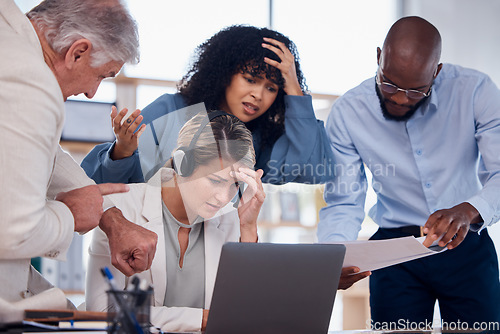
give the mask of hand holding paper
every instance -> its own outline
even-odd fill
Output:
[[[343,266],[342,270],[341,275],[338,287],[338,289],[345,290],[349,288],[355,283],[371,275],[371,271],[366,271],[360,272],[359,268],[354,266],[348,267]]]
[[[424,232],[428,235],[423,245],[428,246],[434,242],[439,242],[440,246],[450,249],[457,247],[465,238],[469,230],[471,224],[481,223],[482,219],[478,211],[470,204],[465,202],[448,209],[444,209],[434,212],[428,219],[424,227]]]

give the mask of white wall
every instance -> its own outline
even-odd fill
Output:
[[[479,70],[488,74],[499,87],[500,85],[500,62],[499,58],[500,50],[500,0],[402,0],[402,16],[416,15],[421,16],[436,26],[442,35],[443,44],[442,61],[453,63]]]

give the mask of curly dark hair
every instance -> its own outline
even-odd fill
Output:
[[[233,75],[239,72],[254,75],[264,76],[279,86],[279,90],[276,99],[269,109],[261,116],[256,119],[246,123],[250,131],[259,130],[261,134],[261,146],[271,146],[284,133],[284,117],[285,111],[284,94],[284,82],[281,72],[276,68],[265,63],[264,56],[280,62],[280,58],[273,52],[262,47],[263,37],[267,37],[283,42],[295,58],[295,64],[298,82],[303,92],[307,92],[307,86],[299,64],[299,56],[295,44],[287,37],[273,30],[244,25],[235,25],[224,28],[196,48],[192,65],[190,69],[180,82],[178,88],[188,105],[204,102],[207,109],[219,109],[225,98],[226,88],[230,85]]]

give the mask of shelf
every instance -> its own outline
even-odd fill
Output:
[[[61,140],[60,143],[61,147],[69,152],[87,153],[94,147],[99,144],[102,144],[99,142],[91,142],[71,141],[65,141]]]
[[[90,142],[70,141],[60,141],[61,147],[70,154],[79,165],[83,159],[96,145],[101,144],[98,142]]]

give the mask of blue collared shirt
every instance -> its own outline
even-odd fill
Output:
[[[326,184],[324,196],[328,205],[320,211],[320,221],[318,227],[318,238],[320,242],[356,239],[365,215],[364,206],[367,187],[365,167],[373,174],[372,185],[377,195],[377,203],[369,210],[369,215],[380,227],[393,228],[408,225],[423,225],[434,211],[452,207],[463,202],[468,202],[478,210],[484,222],[481,228],[491,225],[500,219],[500,92],[488,76],[477,71],[445,63],[434,83],[432,95],[407,122],[388,121],[383,117],[375,87],[375,78],[370,78],[338,99],[333,106],[326,125],[334,156],[334,166],[335,178]]]

